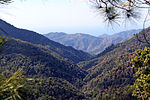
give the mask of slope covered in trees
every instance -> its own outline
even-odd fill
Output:
[[[80,98],[85,98],[84,94],[77,89],[83,85],[82,79],[86,76],[87,73],[80,68],[69,60],[66,59],[60,56],[54,52],[51,52],[47,47],[40,45],[38,45],[27,42],[17,39],[11,39],[8,43],[3,46],[3,51],[1,52],[0,61],[0,73],[1,73],[6,70],[8,70],[14,72],[18,70],[19,68],[23,68],[24,73],[22,74],[25,76],[32,79],[34,81],[32,82],[27,83],[35,92],[36,93],[33,92],[32,96],[31,100],[32,100],[32,98],[39,99],[50,99],[55,100],[60,98],[65,99],[63,100],[72,98],[73,99],[77,98],[82,99]]]
[[[34,95],[35,100],[77,100],[75,99],[80,100],[86,99],[86,97],[84,93],[83,93],[73,85],[67,81],[60,78],[52,77],[48,77],[50,78],[40,78],[36,79],[33,81],[31,82],[33,83],[27,83],[30,84],[33,89],[34,92],[36,90],[37,91]]]
[[[7,43],[1,48],[2,50],[0,58],[0,73],[1,73],[6,70],[8,70],[14,72],[18,70],[19,68],[23,68],[24,72],[23,75],[26,77],[31,78],[31,82],[27,83],[33,90],[31,97],[27,98],[33,100],[33,98],[38,100],[49,99],[53,100],[62,99],[81,99],[85,98],[84,94],[77,89],[83,85],[82,79],[86,76],[87,73],[79,67],[78,66],[74,64],[74,62],[76,63],[83,60],[88,59],[92,56],[87,53],[85,53],[81,51],[76,50],[71,47],[67,47],[60,44],[52,41],[37,33],[29,31],[16,28],[9,24],[1,20],[1,24],[3,29],[8,33],[7,35],[9,38]]]
[[[29,42],[16,39],[12,39],[3,47],[3,51],[1,52],[0,61],[0,72],[3,72],[5,70],[15,71],[19,68],[24,68],[24,75],[32,79],[33,79],[33,83],[28,83],[33,89],[36,93],[33,93],[33,97],[37,99],[60,99],[64,100],[69,99],[88,99],[88,98],[109,100],[109,99],[132,100],[137,99],[131,96],[132,91],[129,86],[133,84],[136,79],[132,76],[137,70],[136,68],[132,68],[131,62],[131,58],[135,56],[134,52],[136,49],[143,48],[147,45],[143,44],[137,41],[136,37],[134,37],[122,43],[116,45],[112,45],[104,50],[103,52],[97,55],[91,60],[78,63],[79,67],[72,62],[72,60],[60,56],[60,54],[52,50],[49,46],[45,45],[41,45],[37,43],[33,44]],[[150,33],[150,27],[145,32]],[[146,37],[150,37],[150,34]],[[142,38],[142,31],[141,33],[140,32]]]
[[[46,47],[39,45],[32,44],[24,41],[18,40],[11,40],[10,42],[6,44],[3,48],[3,50],[1,53],[0,59],[1,59],[0,63],[1,67],[1,70],[4,69],[15,71],[19,68],[22,67],[23,67],[26,73],[25,74],[29,76],[31,76],[35,75],[39,77],[57,77],[65,79],[71,82],[74,82],[75,79],[82,79],[86,74],[83,70],[76,65],[70,61],[52,52]]]
[[[73,48],[68,46],[69,47],[60,44],[56,42],[50,40],[44,36],[35,32],[23,29],[21,29],[17,28],[2,20],[0,20],[0,24],[1,28],[5,31],[2,31],[0,30],[1,35],[3,33],[4,35],[6,31],[8,37],[11,37],[25,41],[35,44],[39,44],[44,46],[48,46],[46,47],[53,52],[54,52],[65,58],[66,58],[74,62],[74,63],[78,63],[78,62],[90,59],[92,56],[89,54],[82,51],[79,51]]]
[[[83,91],[89,94],[87,95],[95,99],[109,100],[112,99],[122,100],[137,99],[130,95],[131,89],[130,91],[130,87],[126,86],[132,84],[134,79],[132,74],[133,74],[138,70],[132,67],[131,66],[131,58],[135,56],[134,50],[139,48],[143,48],[147,45],[141,44],[140,45],[137,41],[136,42],[135,37],[125,42],[117,45],[113,45],[108,48],[102,53],[90,61],[81,63],[79,64],[82,68],[86,68],[88,73],[89,73],[84,79],[85,83],[87,84],[83,86]],[[28,72],[28,70],[26,70],[26,65],[24,68],[26,71],[25,75],[29,77],[39,77],[38,80],[34,80],[38,84],[31,83],[32,87],[34,84],[36,89],[37,87],[39,91],[40,89],[40,93],[35,93],[39,95],[43,98],[37,98],[40,99],[75,99],[83,99],[84,97],[82,93],[78,92],[74,86],[71,85],[73,84],[68,83],[69,81],[74,83],[75,82],[83,78],[84,76],[80,78],[79,74],[75,75],[73,75],[73,80],[72,77],[66,79],[62,76],[68,73],[70,74],[69,72],[61,74],[57,76],[53,76],[53,72],[47,73],[40,72],[43,69],[35,71],[33,67],[33,72],[33,73]],[[52,70],[55,72],[54,70],[60,70],[65,72],[68,71],[60,68],[58,59],[61,62],[65,62],[68,60],[64,59],[53,52],[48,55],[46,54],[50,52],[45,47],[38,45],[32,48],[26,46],[26,41],[21,43],[25,43],[25,45],[21,45],[21,47],[19,43],[15,43],[14,41],[12,42],[18,45],[16,46],[13,45],[15,48],[19,46],[20,48],[11,50],[8,45],[3,48],[6,49],[8,47],[7,51],[4,51],[2,56],[2,63],[1,63],[4,67],[2,67],[1,71],[5,69],[5,68],[6,67],[11,70],[15,70],[18,69],[14,67],[12,68],[7,67],[9,66],[5,66],[7,64],[7,61],[11,60],[9,64],[12,66],[16,64],[18,68],[23,65],[24,59],[18,61],[23,61],[21,64],[20,62],[18,67],[18,63],[16,59],[14,61],[16,62],[12,63],[13,61],[11,57],[16,58],[21,55],[20,59],[21,58],[25,58],[30,56],[31,63],[35,62],[36,65],[38,61],[38,66],[31,64],[32,65],[38,69],[39,66],[42,66],[42,68],[47,70],[45,66],[50,65],[45,62],[49,61],[47,57],[51,60],[55,62],[56,61],[55,65],[59,65],[57,67]],[[122,1],[115,1],[105,0],[107,1],[100,0],[98,1],[96,0],[96,4],[98,4],[98,8],[103,10],[103,12],[105,12],[104,16],[105,16],[104,20],[111,22],[116,21],[113,19],[120,17],[117,10],[113,8],[115,7],[123,10],[125,10],[121,12],[126,15],[123,15],[128,18],[134,17],[138,17],[133,11],[135,11],[131,9],[134,7],[136,8],[140,8],[144,5],[148,5],[148,7],[150,3],[147,1],[136,1],[136,4],[135,2],[131,0],[132,1],[123,2],[123,6],[121,5]],[[31,52],[29,51],[24,50],[22,50],[27,52],[27,54],[23,52],[17,51],[24,46],[29,50],[31,49]],[[6,58],[8,57],[3,57],[7,54],[8,54],[12,56],[7,59]],[[49,89],[53,90],[54,89],[55,90],[49,93]],[[52,75],[53,79],[49,77],[49,74]],[[59,96],[62,92],[64,97]],[[39,51],[38,52],[33,50],[32,49],[36,49],[35,48]],[[68,66],[70,69],[77,70],[73,68]],[[73,98],[70,98],[70,95],[73,95]],[[5,2],[10,1],[12,0],[5,0]],[[10,54],[15,54],[17,55],[13,56]],[[42,75],[42,79],[40,79],[40,75]],[[146,37],[150,38],[149,34]],[[149,33],[149,29],[147,29],[148,34]],[[44,66],[45,68],[41,65],[41,62]],[[3,4],[3,0],[2,0],[1,4]],[[38,49],[39,46],[42,49]],[[83,70],[81,73],[85,73]],[[42,93],[42,92],[44,89],[44,93]],[[57,93],[61,93],[59,94],[57,96]],[[51,63],[50,63],[51,66],[53,64]],[[60,76],[62,79],[59,79]],[[146,56],[144,55],[142,54],[142,56]],[[44,58],[44,60],[42,59],[40,58]],[[146,61],[150,61],[148,60],[146,59]],[[147,71],[143,73],[147,73]],[[39,74],[35,73],[39,72]],[[55,73],[56,75],[59,73]],[[78,75],[78,79],[76,78]],[[146,43],[150,44],[149,42]],[[91,63],[93,62],[94,64]],[[32,67],[31,65],[30,68]],[[56,68],[58,67],[59,69]],[[75,80],[74,79],[75,76]],[[48,97],[47,96],[48,93]]]
[[[131,96],[131,91],[129,86],[133,84],[135,80],[135,79],[133,76],[137,69],[132,67],[131,62],[131,60],[135,55],[134,51],[137,49],[141,49],[145,47],[147,44],[140,43],[136,38],[137,37],[134,37],[122,43],[116,44],[118,45],[113,45],[109,47],[101,53],[96,56],[96,57],[89,61],[81,62],[78,65],[84,69],[86,69],[88,73],[84,80],[86,83],[87,84],[83,86],[83,91],[87,93],[89,93],[90,96],[94,98],[105,99],[115,99],[126,100],[135,99],[135,98]],[[146,30],[147,34],[148,32],[147,37],[150,38],[150,28],[149,28]],[[141,31],[138,35],[142,38],[143,35]]]
[[[34,44],[24,41],[17,39],[12,39],[3,47],[3,51],[1,52],[0,71],[1,73],[5,70],[15,71],[19,68],[23,68],[25,72],[24,75],[31,78],[35,79],[33,83],[29,83],[35,92],[33,95],[34,98],[43,99],[66,99],[75,99],[73,98],[82,99],[94,98],[103,99],[118,99],[118,98],[122,100],[127,99],[137,99],[132,97],[130,87],[127,85],[132,85],[135,80],[132,75],[138,70],[131,67],[131,58],[135,56],[134,51],[139,48],[143,48],[147,45],[139,43],[135,36],[127,41],[116,45],[112,45],[104,50],[103,52],[99,54],[89,61],[81,62],[78,64],[82,68],[80,68],[69,60],[62,57],[58,54],[52,51],[46,46]],[[147,32],[150,32],[150,30],[148,27]],[[81,88],[82,92],[78,89]],[[83,71],[86,70],[87,72]]]

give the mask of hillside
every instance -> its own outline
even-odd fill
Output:
[[[48,77],[50,78],[44,78],[36,79],[34,82],[30,83],[33,89],[34,90],[39,89],[36,91],[40,91],[39,92],[35,94],[35,100],[85,100],[86,98],[85,94],[83,93],[73,85],[67,81],[60,78],[52,77]],[[31,100],[33,100],[32,98]]]
[[[6,70],[13,71],[13,72],[20,68],[24,68],[24,76],[32,79],[32,82],[28,82],[32,89],[36,91],[32,96],[38,100],[77,100],[92,100],[90,99],[97,100],[136,100],[136,97],[131,96],[131,92],[130,85],[132,85],[135,79],[132,75],[138,70],[131,67],[131,58],[135,56],[134,52],[136,49],[143,48],[147,45],[143,44],[137,41],[136,37],[133,37],[124,42],[115,45],[113,44],[108,47],[102,52],[97,55],[88,61],[85,57],[80,54],[75,55],[75,53],[79,53],[82,52],[83,55],[87,56],[85,52],[75,50],[74,48],[64,46],[58,43],[52,41],[46,38],[40,38],[40,36],[43,37],[43,36],[33,32],[29,35],[30,32],[26,30],[18,29],[7,23],[3,22],[4,26],[6,25],[10,33],[12,27],[12,32],[19,32],[15,30],[24,31],[28,33],[21,34],[24,36],[20,36],[17,34],[8,34],[10,40],[3,48],[0,58],[0,73]],[[39,39],[47,39],[45,43],[35,40],[39,38]],[[147,37],[150,37],[150,27],[145,32],[149,33]],[[139,32],[140,36],[142,37],[142,32]],[[66,35],[65,33],[61,33],[62,36]],[[103,36],[108,38],[108,35]],[[89,56],[88,59],[91,57],[88,53]],[[65,51],[66,54],[64,54],[64,49]],[[81,34],[77,34],[80,36]],[[35,39],[34,41],[31,39]],[[50,42],[50,44],[47,43]]]
[[[50,49],[49,50],[56,53],[61,56],[70,60],[74,62],[74,63],[78,63],[78,62],[90,59],[92,56],[89,54],[82,51],[79,51],[73,48],[68,46],[69,47],[60,44],[56,42],[50,40],[44,36],[35,32],[23,29],[21,29],[17,28],[10,24],[2,20],[0,20],[0,24],[1,28],[7,32],[7,36],[10,37],[11,37],[25,41],[35,44],[39,44],[44,46],[48,46],[46,47]],[[2,31],[0,31],[1,35],[3,33],[4,35],[4,32]]]
[[[11,39],[8,43],[3,46],[3,49],[1,53],[0,60],[0,73],[7,70],[14,72],[18,70],[16,69],[23,68],[24,74],[26,77],[35,79],[33,83],[29,83],[32,89],[39,92],[33,93],[32,94],[36,100],[55,100],[59,98],[62,98],[63,100],[68,99],[73,99],[77,98],[80,99],[85,98],[84,94],[77,89],[83,85],[82,79],[86,76],[87,72],[84,71],[76,65],[69,60],[66,59],[50,51],[47,47],[40,45],[38,45],[27,42],[17,39]]]
[[[131,67],[131,58],[135,56],[135,55],[134,51],[137,49],[143,48],[147,45],[137,41],[136,37],[133,37],[128,40],[122,43],[120,43],[116,45],[112,45],[104,50],[104,51],[96,56],[96,57],[89,61],[84,62],[80,62],[78,65],[84,69],[87,70],[88,74],[87,75],[84,79],[84,82],[86,82],[86,85],[83,86],[83,91],[87,93],[93,98],[99,98],[100,100],[105,98],[106,100],[109,99],[126,100],[136,100],[135,98],[131,96],[131,91],[129,85],[133,84],[134,80],[133,74],[138,70]],[[147,32],[150,36],[150,28],[149,29],[148,27]],[[140,36],[142,35],[142,32],[141,31]]]
[[[76,82],[75,81],[75,80],[84,78],[86,74],[83,70],[73,63],[66,59],[52,52],[46,47],[39,45],[32,44],[24,41],[18,40],[12,40],[9,42],[3,48],[3,50],[0,57],[1,61],[0,62],[1,70],[9,70],[16,71],[18,68],[23,67],[26,73],[24,74],[29,76],[46,77],[56,77],[61,78],[67,80],[72,83]]]
[[[75,49],[82,50],[89,53],[96,54],[97,54],[103,51],[104,49],[112,44],[116,44],[124,41],[128,39],[133,36],[133,34],[137,33],[141,30],[128,30],[130,31],[125,31],[111,35],[106,35],[108,34],[101,35],[97,37],[91,35],[79,33],[73,34],[59,33],[58,32],[54,33],[50,33],[43,35],[50,39],[54,41],[58,42],[66,46],[71,46],[75,48]]]

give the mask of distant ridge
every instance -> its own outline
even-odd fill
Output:
[[[118,44],[116,43],[124,42],[124,41],[129,39],[130,38],[136,33],[140,32],[142,30],[139,29],[135,30],[131,30],[125,31],[111,35],[105,34],[98,36],[98,37],[87,34],[80,33],[72,34],[68,34],[60,32],[60,33],[58,32],[54,33],[54,32],[46,34],[43,35],[52,40],[60,43],[67,46],[71,46],[75,48],[75,49],[82,50],[89,53],[93,54],[97,54],[101,52],[107,47],[113,44]]]

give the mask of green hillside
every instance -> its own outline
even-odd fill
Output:
[[[122,43],[116,44],[118,45],[113,45],[104,50],[104,51],[96,56],[96,57],[89,61],[81,62],[78,65],[82,68],[86,70],[87,70],[88,73],[84,79],[84,80],[86,83],[87,84],[83,86],[83,91],[87,93],[92,97],[95,98],[104,99],[109,100],[107,99],[124,100],[136,99],[131,96],[131,91],[129,87],[127,86],[133,84],[134,80],[133,74],[138,70],[134,68],[132,68],[131,61],[132,57],[136,56],[135,55],[134,51],[137,49],[143,48],[147,45],[137,41],[136,37],[134,37]],[[147,33],[150,33],[150,28],[148,28],[147,31]],[[142,31],[140,34],[140,37],[142,37]],[[149,37],[149,34],[148,35],[147,37]]]
[[[0,61],[0,73],[6,70],[8,70],[14,72],[18,70],[19,68],[23,68],[24,72],[23,74],[27,77],[31,78],[36,79],[31,85],[31,87],[34,87],[36,83],[37,84],[38,84],[35,90],[38,91],[36,94],[32,94],[34,95],[36,99],[43,100],[49,100],[51,97],[51,100],[57,100],[58,98],[63,98],[63,100],[71,98],[73,99],[76,98],[82,99],[80,98],[85,98],[84,94],[80,92],[78,88],[82,86],[83,84],[82,80],[85,76],[87,73],[80,68],[69,60],[66,59],[51,51],[46,47],[39,45],[32,44],[24,41],[13,39],[12,39],[3,47],[3,51],[1,52]],[[60,96],[62,96],[62,97],[58,97]]]
[[[32,88],[33,91],[37,91],[35,92],[34,92],[33,96],[35,100],[76,100],[74,99],[81,100],[86,99],[86,96],[78,89],[73,85],[67,81],[63,79],[54,77],[50,77],[46,78],[40,78],[36,79],[33,81],[29,83]],[[31,100],[33,100],[32,98]]]
[[[27,31],[26,30],[18,29],[14,30],[14,27],[10,25],[8,30],[12,30],[14,31],[9,36],[15,38],[9,38],[10,41],[3,46],[2,51],[0,57],[0,73],[7,70],[14,72],[18,70],[19,68],[23,68],[24,74],[23,72],[24,77],[30,78],[32,82],[27,82],[33,92],[31,96],[30,95],[28,100],[77,100],[92,100],[90,99],[97,100],[138,100],[130,94],[133,94],[130,86],[134,83],[135,79],[133,76],[137,69],[132,67],[131,59],[136,56],[134,52],[137,49],[141,49],[148,45],[138,42],[135,36],[122,43],[116,45],[112,45],[108,47],[101,53],[90,59],[91,57],[90,55],[81,51],[76,50],[71,47],[67,47],[60,44],[47,39],[48,38],[39,38],[44,36],[40,35],[37,35],[37,33],[31,32],[31,34],[27,33],[23,33],[21,37],[18,33],[19,32]],[[147,38],[150,38],[150,27],[145,31],[148,33]],[[141,39],[143,37],[142,32],[139,34]],[[44,39],[48,42],[40,42]],[[41,39],[39,42],[37,39]],[[14,32],[17,32],[17,34],[13,33]]]
[[[63,58],[56,54],[50,51],[45,47],[40,45],[36,45],[26,42],[19,40],[11,40],[10,42],[6,44],[3,48],[3,52],[2,52],[0,57],[1,61],[0,60],[1,69],[5,70],[6,69],[14,71],[16,71],[18,68],[23,67],[26,73],[25,74],[29,76],[31,76],[35,75],[38,77],[57,77],[65,79],[69,81],[70,82],[74,82],[75,79],[81,79],[85,77],[86,73],[80,68],[79,67],[68,60]]]

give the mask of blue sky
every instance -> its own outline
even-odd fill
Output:
[[[6,21],[16,26],[17,27],[35,31],[41,34],[43,34],[51,32],[65,32],[70,34],[77,33],[84,33],[93,35],[97,36],[103,34],[111,34],[131,29],[135,29],[142,28],[142,24],[129,24],[125,26],[114,26],[112,30],[112,27],[108,27],[106,23],[104,22],[103,21],[103,17],[101,17],[91,4],[85,0],[27,0],[23,1],[19,0],[14,0],[15,2],[4,7],[1,6],[1,10],[0,17]]]

